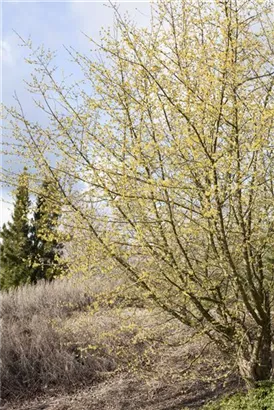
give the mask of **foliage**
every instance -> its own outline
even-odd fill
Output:
[[[35,283],[40,279],[51,280],[55,277],[66,271],[65,263],[61,261],[63,244],[61,241],[61,236],[59,232],[61,212],[60,203],[56,206],[54,199],[56,200],[56,187],[50,182],[44,181],[40,195],[38,195],[36,209],[31,220],[31,202],[29,198],[29,177],[26,170],[18,177],[18,186],[16,191],[14,209],[12,221],[3,226],[1,233],[2,242],[1,247],[1,289],[6,290],[27,283]]]
[[[18,187],[16,191],[14,210],[12,217],[12,221],[3,226],[1,233],[2,242],[1,245],[1,289],[7,289],[13,286],[18,286],[19,284],[26,283],[30,280],[31,270],[30,256],[31,254],[31,244],[29,218],[30,206],[27,171],[25,170],[20,176],[18,182]]]
[[[226,398],[219,401],[215,403],[209,404],[203,407],[204,410],[272,410],[274,402],[274,389],[273,385],[267,386],[262,385],[262,386],[252,390],[245,394],[237,394]]]
[[[66,268],[64,262],[61,261],[63,245],[61,241],[60,232],[58,232],[61,214],[60,204],[56,198],[57,187],[50,181],[44,180],[41,191],[38,196],[37,202],[32,221],[31,233],[32,247],[31,255],[32,261],[32,273],[31,282],[36,282],[40,279],[51,280],[55,277],[65,272]]]
[[[86,246],[93,266],[105,259],[106,271],[117,267],[139,286],[141,293],[183,324],[208,337],[219,349],[232,357],[248,385],[271,378],[271,326],[270,313],[273,302],[273,272],[268,260],[274,241],[273,218],[274,213],[273,160],[273,111],[274,67],[272,2],[233,0],[218,1],[170,0],[152,5],[151,29],[137,27],[114,6],[116,25],[114,33],[106,31],[99,44],[94,44],[102,55],[98,62],[71,50],[70,55],[81,68],[86,82],[73,85],[58,81],[51,64],[52,54],[43,48],[33,50],[31,42],[24,43],[32,52],[28,61],[35,69],[30,89],[35,95],[41,95],[37,105],[48,114],[51,126],[46,128],[28,120],[18,99],[18,108],[6,108],[16,141],[25,147],[24,156],[32,159],[41,175],[50,174],[60,188],[63,206],[67,208],[69,230],[86,233]]]

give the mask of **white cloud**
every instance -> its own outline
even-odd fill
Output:
[[[6,223],[11,220],[11,218],[13,210],[13,204],[9,202],[2,199],[1,206],[1,215],[0,222],[0,226],[1,228],[3,224]]]
[[[12,54],[12,50],[11,46],[7,41],[1,40],[1,61],[3,64],[12,65],[14,64],[14,57]]]

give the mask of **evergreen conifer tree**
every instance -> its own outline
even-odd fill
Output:
[[[60,258],[62,255],[63,244],[60,240],[60,235],[58,231],[58,227],[60,222],[61,211],[59,203],[56,197],[58,190],[54,181],[44,180],[41,191],[37,199],[36,208],[33,215],[32,224],[32,259],[33,263],[32,278],[32,282],[35,282],[40,279],[51,280],[62,273],[65,269],[64,263],[60,262]]]
[[[30,211],[30,204],[27,169],[24,169],[23,173],[19,176],[15,199],[14,211],[12,217],[12,221],[3,225],[0,235],[2,242],[0,248],[1,289],[6,289],[20,285],[21,284],[31,282],[31,272],[30,253],[31,249],[30,224],[28,216]]]

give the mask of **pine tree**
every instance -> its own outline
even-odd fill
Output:
[[[1,288],[6,289],[20,285],[31,281],[31,274],[30,255],[31,247],[29,215],[30,209],[30,205],[28,181],[28,177],[27,170],[25,169],[18,179],[18,185],[15,196],[15,200],[14,211],[12,217],[12,221],[3,225],[0,235],[2,242],[0,249],[1,273]]]
[[[35,282],[40,279],[51,280],[62,273],[65,269],[65,264],[59,261],[62,254],[63,244],[60,240],[60,236],[58,229],[60,221],[61,211],[59,203],[56,197],[58,190],[55,183],[46,179],[42,186],[41,192],[38,196],[36,206],[32,221],[32,263],[33,267],[32,274],[32,282]]]

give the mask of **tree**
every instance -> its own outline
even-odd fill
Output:
[[[51,280],[65,272],[65,264],[59,260],[62,256],[63,243],[61,241],[60,234],[58,230],[60,222],[61,212],[59,202],[56,202],[56,184],[49,180],[44,180],[41,191],[37,198],[37,202],[32,221],[32,235],[31,233],[32,246],[31,255],[33,267],[31,281],[35,283],[40,279]]]
[[[30,253],[31,249],[30,230],[29,216],[30,210],[30,205],[28,183],[28,176],[26,168],[23,173],[19,176],[15,199],[14,211],[12,217],[12,221],[5,225],[4,223],[1,233],[2,242],[1,245],[1,289],[7,289],[30,281],[30,274],[31,270],[30,265]]]
[[[56,198],[56,188],[55,184],[49,181],[45,180],[43,184],[42,189],[37,199],[37,205],[31,220],[31,214],[29,194],[29,186],[27,169],[19,176],[15,199],[14,212],[12,217],[12,221],[2,227],[1,236],[2,240],[1,249],[1,289],[8,289],[11,287],[16,287],[25,283],[36,283],[39,279],[51,280],[55,277],[66,271],[65,263],[61,261],[63,245],[60,234],[58,230],[60,222],[61,212],[60,204],[55,202]]]
[[[126,18],[122,18],[115,5],[117,37],[107,31],[97,47],[104,56],[98,63],[70,49],[70,53],[82,70],[89,88],[79,89],[79,82],[74,87],[58,83],[51,68],[51,55],[42,48],[28,60],[37,67],[31,86],[32,93],[40,93],[39,106],[50,116],[52,128],[44,128],[27,120],[19,101],[19,109],[7,109],[13,125],[14,137],[26,147],[24,155],[30,155],[38,169],[51,174],[58,184],[63,200],[73,219],[73,225],[90,231],[90,244],[96,256],[98,248],[128,275],[148,297],[177,320],[205,335],[221,350],[232,355],[248,387],[270,378],[272,373],[271,352],[272,325],[270,312],[273,305],[273,271],[268,261],[273,243],[274,188],[273,183],[273,116],[274,55],[273,2],[236,0],[206,1],[179,0],[160,2],[152,7],[151,28],[138,28]],[[101,207],[95,218],[88,207],[79,207],[76,200],[88,192]],[[51,158],[60,154],[62,158],[52,166],[45,147],[50,147]],[[87,94],[87,89],[92,89],[92,96]]]

